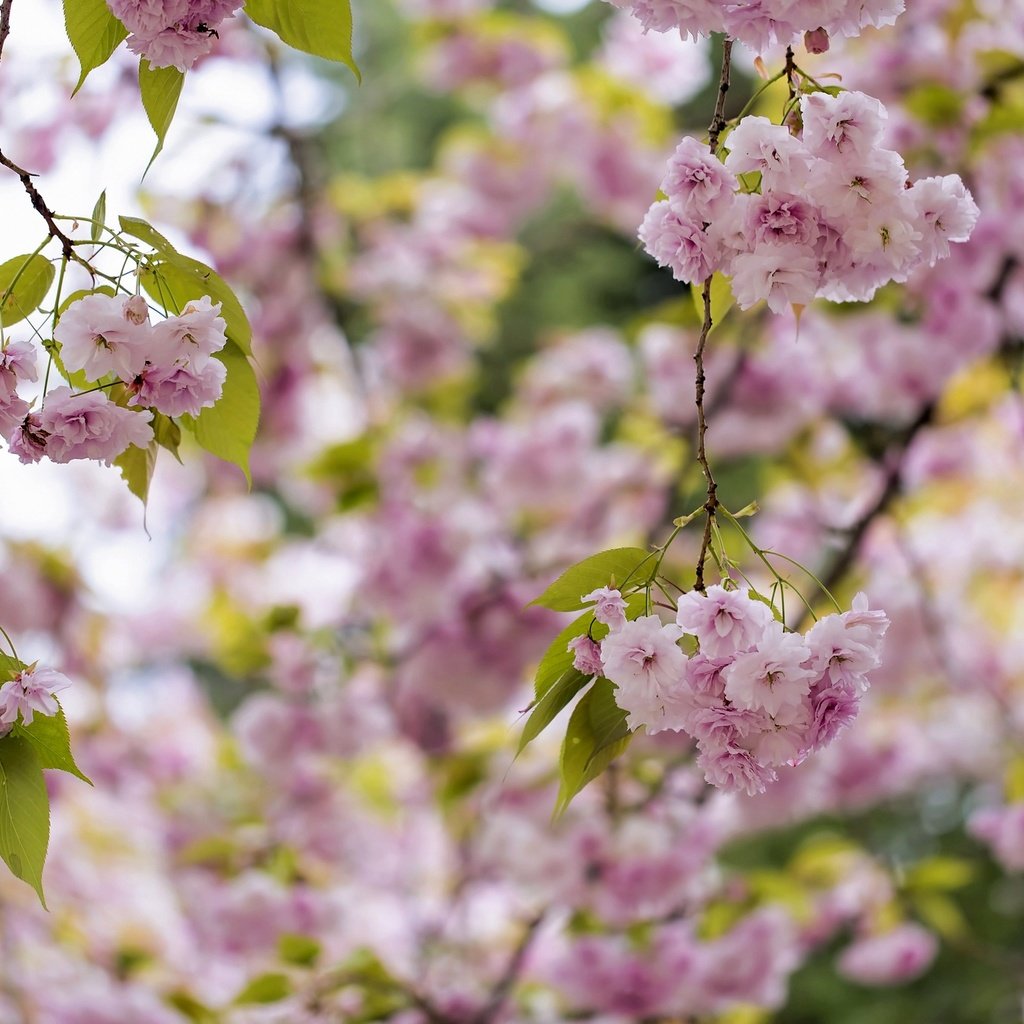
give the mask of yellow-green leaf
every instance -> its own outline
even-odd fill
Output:
[[[80,89],[90,71],[106,62],[116,48],[128,36],[128,30],[113,14],[105,0],[64,0],[64,16],[67,35],[80,63],[80,76],[74,90],[75,94]]]
[[[0,317],[4,326],[9,326],[24,319],[36,310],[45,298],[54,279],[55,268],[47,258],[38,253],[19,256],[0,264]]]
[[[0,855],[15,876],[27,882],[37,893],[42,904],[46,907],[42,884],[42,875],[49,839],[49,801],[39,760],[33,747],[26,739],[12,734],[0,739]]]
[[[271,30],[286,44],[307,53],[346,64],[361,81],[361,75],[353,57],[352,46],[352,14],[349,0],[248,0],[244,11],[256,23]]]

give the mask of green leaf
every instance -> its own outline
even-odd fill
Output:
[[[158,451],[158,444],[155,439],[145,449],[132,445],[113,460],[113,464],[120,470],[121,475],[131,492],[142,501],[143,505],[147,504],[149,490],[155,467]]]
[[[140,218],[130,217],[121,215],[118,219],[121,232],[142,241],[163,255],[174,256],[179,255],[171,242],[146,221]]]
[[[9,681],[19,672],[27,668],[24,664],[15,658],[3,652],[0,652],[0,684]]]
[[[140,274],[143,287],[148,294],[173,312],[178,313],[191,301],[206,296],[222,304],[221,315],[225,321],[227,338],[247,355],[251,355],[251,327],[239,300],[227,283],[210,267],[195,259],[169,251],[161,252],[161,258],[143,267]],[[156,232],[149,228],[152,235],[157,236]]]
[[[349,67],[361,82],[361,75],[353,57],[352,48],[352,18],[350,0],[248,0],[244,10],[251,20],[275,33],[286,44],[307,53],[343,63]]]
[[[151,425],[153,429],[156,443],[170,452],[180,464],[181,460],[179,451],[181,436],[181,429],[171,418],[156,411]]]
[[[562,749],[560,763],[561,782],[554,813],[556,817],[565,811],[576,794],[605,770],[612,760],[625,750],[631,737],[624,712],[614,702],[614,686],[608,679],[600,678],[578,703],[570,719]]]
[[[223,350],[214,355],[227,366],[227,376],[221,397],[214,406],[202,410],[198,417],[181,416],[182,423],[193,432],[200,446],[212,454],[236,465],[242,470],[250,484],[249,453],[257,432],[260,410],[260,396],[255,374],[246,356],[236,347],[230,344]]]
[[[531,603],[559,611],[572,611],[581,609],[586,606],[582,596],[602,587],[620,587],[627,583],[634,589],[646,586],[654,571],[656,560],[655,554],[639,548],[616,548],[593,555],[570,567]]]
[[[49,803],[41,766],[33,747],[26,739],[12,734],[0,740],[0,855],[15,876],[27,882],[37,893],[44,909],[46,905],[42,885],[42,875],[49,839]]]
[[[92,213],[92,221],[90,235],[92,241],[97,242],[101,240],[103,227],[104,227],[106,218],[106,191],[102,190],[95,204]]]
[[[285,963],[297,966],[308,967],[313,967],[321,954],[321,944],[315,939],[304,935],[292,933],[286,933],[281,935],[278,941],[278,950],[281,960]]]
[[[153,69],[144,58],[139,64],[139,83],[142,103],[150,123],[157,137],[157,144],[147,167],[147,171],[163,148],[167,132],[169,128],[179,100],[184,81],[184,73],[173,67]]]
[[[712,320],[712,330],[721,324],[735,302],[729,278],[720,273],[716,273],[712,276],[711,285],[710,304]],[[695,284],[690,288],[699,323],[704,323],[703,285]]]
[[[533,710],[523,729],[517,751],[517,756],[536,738],[589,682],[592,677],[584,675],[571,666],[549,687],[533,706]]]
[[[19,256],[0,264],[0,318],[5,327],[21,321],[35,311],[46,297],[54,278],[55,268],[47,258],[38,253]]]
[[[292,988],[289,978],[285,974],[272,972],[260,975],[250,981],[234,999],[234,1004],[267,1004],[281,1001],[291,994]]]
[[[58,713],[52,716],[34,715],[31,725],[25,726],[20,720],[15,726],[12,734],[23,738],[31,744],[42,769],[53,769],[66,771],[92,786],[91,780],[80,770],[75,761],[71,750],[69,729],[63,710],[58,703]]]
[[[128,36],[128,30],[113,14],[105,0],[64,0],[64,15],[67,34],[80,63],[81,72],[73,94],[79,90],[91,71],[105,63],[119,44]]]
[[[540,700],[551,686],[573,665],[574,655],[568,649],[569,641],[588,632],[594,640],[599,641],[608,633],[608,627],[601,623],[594,623],[593,610],[589,610],[560,632],[550,645],[538,665],[534,686],[536,699]],[[645,594],[635,593],[626,597],[626,619],[631,620],[642,614],[645,607]]]

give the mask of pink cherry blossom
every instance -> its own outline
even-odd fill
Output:
[[[71,686],[71,681],[61,673],[53,669],[32,666],[17,673],[14,678],[0,686],[0,724],[9,727],[17,721],[19,713],[23,724],[27,726],[32,724],[35,713],[53,717],[58,711],[58,703],[53,695]]]
[[[608,625],[611,630],[619,629],[626,624],[626,603],[621,594],[617,589],[602,587],[582,596],[580,601],[589,602],[595,602],[594,617],[596,621]]]
[[[750,597],[745,589],[729,590],[720,585],[713,585],[704,593],[690,591],[678,600],[676,621],[682,631],[697,637],[702,654],[709,659],[726,658],[740,651],[748,650],[758,644],[765,632],[775,621],[771,609],[765,604]]]
[[[87,295],[71,304],[61,316],[54,331],[54,339],[61,344],[61,360],[69,371],[83,371],[88,380],[96,381],[112,372],[123,380],[129,380],[142,369],[147,357],[148,329],[138,318],[138,307],[133,298],[96,293]]]
[[[730,666],[723,669],[726,697],[740,707],[765,711],[770,715],[776,715],[783,706],[797,704],[808,694],[815,672],[803,666],[811,654],[802,635],[785,632],[780,624],[775,623],[772,628],[766,630],[754,650],[738,655]]]
[[[115,404],[102,391],[75,395],[66,386],[49,391],[34,429],[35,436],[45,436],[45,453],[52,461],[62,463],[77,459],[95,459],[108,464],[130,446],[145,447],[153,440],[153,432],[149,424],[153,414],[125,409]]]
[[[600,646],[586,634],[569,640],[568,650],[574,653],[573,667],[585,675],[600,675],[604,672],[601,656]]]

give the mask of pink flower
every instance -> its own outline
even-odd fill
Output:
[[[821,278],[818,262],[812,250],[793,244],[780,245],[760,245],[755,250],[737,255],[732,264],[732,289],[740,309],[747,309],[764,299],[773,313],[782,313],[791,305],[807,305],[815,298]]]
[[[145,38],[150,38],[188,16],[189,0],[107,0],[108,5],[113,13],[130,32]]]
[[[20,461],[25,464],[37,463],[46,453],[46,447],[47,435],[40,425],[39,415],[35,413],[29,413],[9,438],[10,451],[19,457]]]
[[[64,463],[76,459],[94,459],[109,464],[131,445],[144,448],[153,440],[153,432],[149,424],[152,413],[128,410],[117,405],[101,392],[91,392],[75,396],[68,387],[60,387],[48,393],[43,407],[33,428],[35,437],[46,436],[45,452],[53,462]],[[26,438],[26,444],[31,451],[31,442]]]
[[[908,191],[908,196],[917,215],[916,223],[921,235],[922,259],[931,266],[938,260],[949,256],[949,242],[962,242],[967,241],[977,221],[980,212],[970,193],[956,174],[926,178],[915,182]]]
[[[699,641],[701,653],[707,658],[726,658],[737,652],[747,650],[758,644],[765,632],[775,621],[772,611],[764,604],[749,597],[746,589],[728,590],[718,584],[707,588],[706,595],[694,590],[684,595],[678,601],[676,621],[684,633],[695,635]]]
[[[12,395],[16,388],[18,380],[36,381],[38,377],[36,358],[36,351],[32,345],[26,342],[14,342],[8,344],[0,353],[0,399],[5,391]]]
[[[211,360],[211,356],[226,345],[226,322],[221,316],[221,303],[214,304],[208,295],[187,304],[180,316],[170,317],[154,326],[152,351],[148,358],[156,367],[169,367],[175,365],[187,365],[194,371],[201,371]]]
[[[690,220],[699,219],[710,222],[726,210],[733,201],[738,182],[734,175],[724,167],[707,145],[687,135],[679,144],[668,162],[667,170],[661,184],[672,210]]]
[[[176,25],[162,30],[152,37],[145,37],[134,35],[128,37],[127,44],[130,50],[147,60],[154,69],[172,67],[182,72],[188,71],[198,59],[212,51],[215,38],[209,31],[197,31]]]
[[[618,686],[615,697],[616,704],[630,714],[630,729],[649,724],[656,726],[664,716],[665,693],[678,686],[685,671],[686,657],[678,645],[679,629],[673,625],[663,625],[657,616],[651,615],[627,622],[618,630],[610,633],[601,643],[601,654],[605,676]]]
[[[671,270],[675,279],[687,283],[701,283],[720,268],[722,253],[718,239],[707,232],[699,220],[683,219],[675,212],[667,201],[659,201],[649,209],[638,231],[638,235],[648,253],[662,266]]]
[[[127,299],[98,293],[85,296],[70,305],[61,316],[54,331],[54,338],[61,346],[61,360],[68,371],[84,371],[88,380],[95,381],[112,372],[123,380],[129,380],[142,369],[147,357],[148,328],[138,318],[138,305],[133,298]]]
[[[178,416],[183,414],[198,415],[201,409],[214,405],[221,396],[227,371],[225,366],[219,359],[211,359],[198,372],[190,365],[174,365],[169,368],[148,366],[135,379],[132,385],[133,394],[129,401],[131,405],[152,408],[168,416]]]
[[[736,747],[723,747],[701,752],[697,759],[697,766],[704,771],[705,780],[711,785],[729,791],[742,791],[752,796],[763,792],[769,783],[776,780],[776,774],[773,769],[759,763],[750,752]]]
[[[819,91],[802,97],[801,106],[804,144],[811,153],[824,159],[856,155],[864,159],[879,147],[888,113],[878,100],[862,92],[846,91],[834,96]]]
[[[859,709],[859,696],[844,685],[834,685],[821,688],[815,687],[812,691],[810,699],[813,716],[813,726],[809,740],[810,748],[816,750],[821,749],[831,743],[840,732],[857,716]]]
[[[588,602],[595,601],[594,617],[598,622],[608,625],[611,630],[620,629],[626,622],[625,612],[627,605],[620,592],[616,589],[603,587],[581,597],[581,601]]]
[[[739,707],[765,711],[774,717],[784,705],[799,704],[808,693],[816,673],[802,666],[810,654],[802,635],[785,632],[780,624],[774,624],[773,628],[766,630],[755,649],[747,653],[739,654],[731,665],[723,669],[726,697]]]
[[[725,161],[725,167],[733,173],[759,172],[763,175],[762,192],[772,188],[777,184],[783,185],[788,192],[797,192],[805,179],[812,159],[801,141],[796,139],[785,126],[772,124],[766,117],[749,116],[742,119],[726,140],[729,153]]]
[[[20,712],[23,724],[30,725],[36,712],[46,716],[57,714],[58,706],[54,694],[71,686],[70,680],[61,673],[49,668],[38,669],[33,666],[19,672],[13,679],[0,686],[0,723],[9,727],[15,723]]]
[[[919,925],[907,922],[883,933],[859,939],[845,949],[837,964],[839,972],[848,978],[865,985],[876,986],[901,985],[921,975],[931,964],[938,951],[938,942],[933,934]]]
[[[601,653],[599,645],[592,639],[585,634],[569,641],[567,650],[574,652],[573,667],[582,674],[590,676],[602,675],[604,671],[601,659]]]
[[[868,686],[864,676],[879,664],[877,646],[869,647],[857,640],[855,631],[849,627],[845,618],[840,615],[829,615],[819,620],[807,634],[807,643],[812,655],[808,665],[818,675],[827,675],[830,684],[841,684],[853,689],[865,690]]]

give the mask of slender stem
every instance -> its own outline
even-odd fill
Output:
[[[0,58],[2,58],[3,49],[10,31],[10,27],[11,9],[13,0],[3,0],[0,4]]]
[[[730,87],[731,73],[731,54],[733,41],[726,36],[723,40],[722,62],[717,100],[712,120],[709,129],[709,146],[713,152],[717,151],[720,136],[727,124],[724,116],[726,99]]]
[[[16,648],[10,636],[4,628],[0,625],[0,633],[6,641],[11,650],[12,655],[15,660],[19,660]]]

